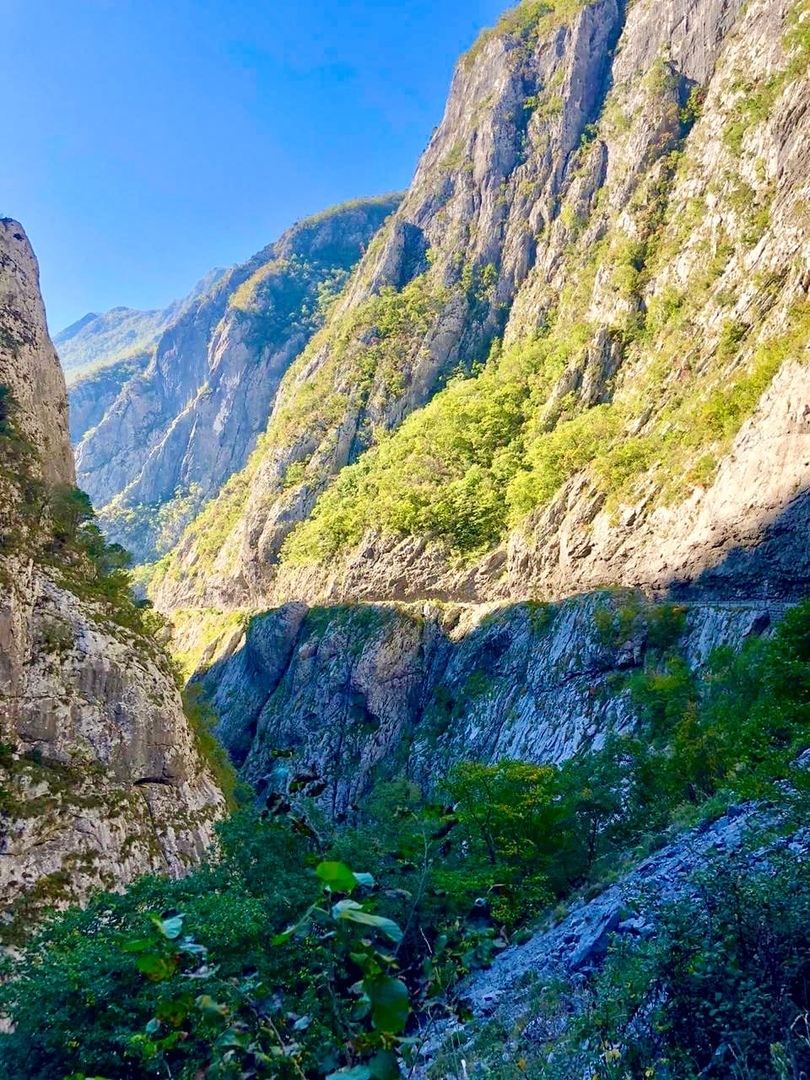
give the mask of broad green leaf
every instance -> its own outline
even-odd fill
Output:
[[[319,864],[316,869],[316,874],[331,890],[350,894],[358,884],[358,878],[344,863],[333,861],[326,861]]]
[[[158,982],[163,981],[171,976],[174,972],[176,968],[176,962],[168,960],[154,954],[146,954],[148,955],[139,956],[136,961],[136,966],[140,972],[152,980]]]
[[[154,942],[152,940],[144,938],[142,939],[133,940],[123,943],[121,946],[122,951],[128,953],[142,952],[154,946]]]
[[[188,993],[181,997],[162,1001],[157,1004],[155,1011],[156,1019],[166,1022],[176,1028],[187,1017],[195,999]]]
[[[335,903],[332,908],[332,917],[336,919],[341,917],[343,912],[351,910],[362,911],[362,905],[356,901],[348,898]]]
[[[247,1049],[250,1044],[250,1035],[246,1032],[237,1031],[231,1028],[218,1038],[216,1044],[219,1047],[228,1048],[232,1047],[242,1049]]]
[[[208,994],[198,996],[196,1000],[196,1005],[204,1014],[210,1018],[216,1016],[225,1017],[228,1013],[228,1007],[218,1002]]]
[[[374,1080],[397,1080],[400,1076],[400,1070],[396,1055],[391,1050],[380,1050],[371,1060],[369,1064]]]
[[[363,1065],[342,1069],[327,1076],[325,1080],[373,1080],[373,1074],[370,1067]]]
[[[402,939],[402,932],[399,926],[393,920],[364,911],[361,906],[353,901],[345,900],[333,906],[332,915],[335,920],[343,920],[375,928],[397,943]]]
[[[390,1034],[399,1034],[404,1028],[411,1010],[407,986],[400,980],[389,976],[378,976],[364,981],[364,989],[371,1002],[373,1027]]]

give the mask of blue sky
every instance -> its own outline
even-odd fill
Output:
[[[121,0],[0,0],[4,39],[0,78],[0,98],[3,102],[3,153],[0,157],[0,213],[21,219],[37,251],[51,330],[55,332],[88,311],[116,306],[157,307],[185,293],[206,270],[243,260],[302,216],[348,198],[405,187],[433,127],[440,119],[455,59],[510,3],[506,0]]]

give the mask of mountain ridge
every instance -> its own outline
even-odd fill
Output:
[[[150,351],[164,329],[174,321],[197,299],[205,295],[226,273],[225,269],[215,268],[199,279],[186,297],[174,301],[164,308],[144,311],[119,305],[103,313],[89,313],[54,335],[53,340],[69,384],[133,355]]]
[[[661,588],[669,577],[701,575],[723,530],[733,545],[735,516],[749,523],[742,543],[751,544],[808,481],[803,414],[808,282],[805,199],[806,43],[801,36],[803,4],[758,4],[692,3],[633,6],[627,12],[608,2],[520,8],[522,23],[490,36],[457,70],[445,119],[430,143],[403,206],[372,247],[325,329],[286,375],[262,442],[263,451],[190,528],[154,580],[153,594],[162,608],[259,608],[288,600],[556,598],[575,588],[621,585]],[[502,321],[503,344],[488,362],[474,347],[465,361],[481,360],[480,371],[438,393],[464,334]],[[751,479],[733,464],[744,448],[755,471],[768,443],[772,450],[761,505],[744,505]],[[784,363],[781,391],[797,380],[796,412],[790,417],[766,391]],[[672,524],[683,532],[672,548],[693,548],[692,557],[657,556]],[[769,122],[780,101],[793,123]],[[795,451],[776,450],[779,426]],[[517,107],[530,118],[525,136],[515,119]],[[464,310],[487,313],[465,321]]]
[[[129,547],[140,562],[154,557],[171,544],[187,521],[246,460],[259,435],[279,381],[290,362],[320,325],[324,312],[372,235],[397,203],[398,195],[351,202],[300,221],[246,262],[227,271],[205,294],[190,298],[162,330],[151,353],[142,353],[75,384],[71,393],[75,415],[82,420],[74,428],[79,479],[97,506],[107,534]]]

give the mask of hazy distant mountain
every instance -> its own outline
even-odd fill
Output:
[[[70,386],[71,435],[75,445],[79,485],[91,495],[108,535],[123,543],[140,560],[150,560],[172,546],[188,522],[229,477],[244,466],[270,416],[276,392],[285,371],[323,324],[330,307],[379,228],[400,202],[398,194],[351,202],[299,222],[245,263],[206,279],[183,304],[158,313],[116,312],[84,324],[68,341],[68,346],[82,338],[100,348],[112,338],[120,343],[118,353],[111,348]]]
[[[225,269],[216,268],[198,282],[186,298],[172,302],[166,309],[143,311],[117,306],[103,314],[89,313],[55,335],[54,340],[68,383],[91,370],[107,366],[117,361],[149,350],[156,342],[163,330],[181,316],[191,303],[207,293],[225,274]]]

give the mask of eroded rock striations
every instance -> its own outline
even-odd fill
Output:
[[[163,328],[150,354],[127,358],[74,384],[70,392],[79,483],[91,496],[109,536],[125,544],[140,561],[152,559],[172,546],[187,522],[247,460],[264,427],[279,384],[287,368],[321,324],[329,305],[383,220],[398,205],[398,196],[357,201],[302,221],[247,262],[220,275],[204,290],[198,289]]]
[[[35,468],[41,479],[51,483],[70,484],[76,477],[68,434],[65,380],[47,330],[44,308],[39,289],[39,271],[35,256],[21,226],[11,219],[0,219],[0,383],[5,389],[0,406],[0,423],[7,422],[12,398],[18,410],[17,423],[22,437],[40,450]]]
[[[165,653],[141,627],[137,611],[127,598],[115,597],[99,565],[73,541],[74,509],[82,505],[75,495],[73,461],[69,446],[64,378],[46,329],[35,258],[20,224],[5,219],[0,224],[0,506],[0,875],[1,917],[6,921],[50,903],[84,899],[95,887],[119,887],[147,870],[177,874],[198,861],[212,839],[212,825],[224,808],[224,799],[198,750]]]
[[[792,592],[809,581],[806,491],[810,477],[807,353],[809,313],[807,5],[801,0],[592,2],[519,6],[459,64],[445,114],[401,207],[372,245],[332,317],[282,381],[259,457],[188,530],[154,589],[162,607],[260,607],[288,601],[553,599],[578,590],[617,584],[664,591],[676,580],[709,582],[734,549],[759,550],[746,572],[716,583],[745,595],[766,568],[771,592]],[[450,370],[486,360],[489,343],[500,337],[499,346],[475,377],[436,394]]]
[[[220,717],[218,736],[261,795],[285,791],[298,774],[315,777],[323,809],[342,816],[378,780],[406,776],[430,791],[458,761],[512,759],[559,763],[584,750],[600,748],[609,732],[624,733],[634,730],[639,715],[631,693],[632,678],[659,661],[662,650],[675,646],[691,672],[701,671],[712,650],[766,632],[783,613],[785,605],[770,601],[655,604],[629,589],[578,596],[555,606],[531,603],[492,608],[457,605],[353,605],[311,609],[293,603],[250,619],[245,634],[231,633],[230,645],[202,677],[202,684]]]

